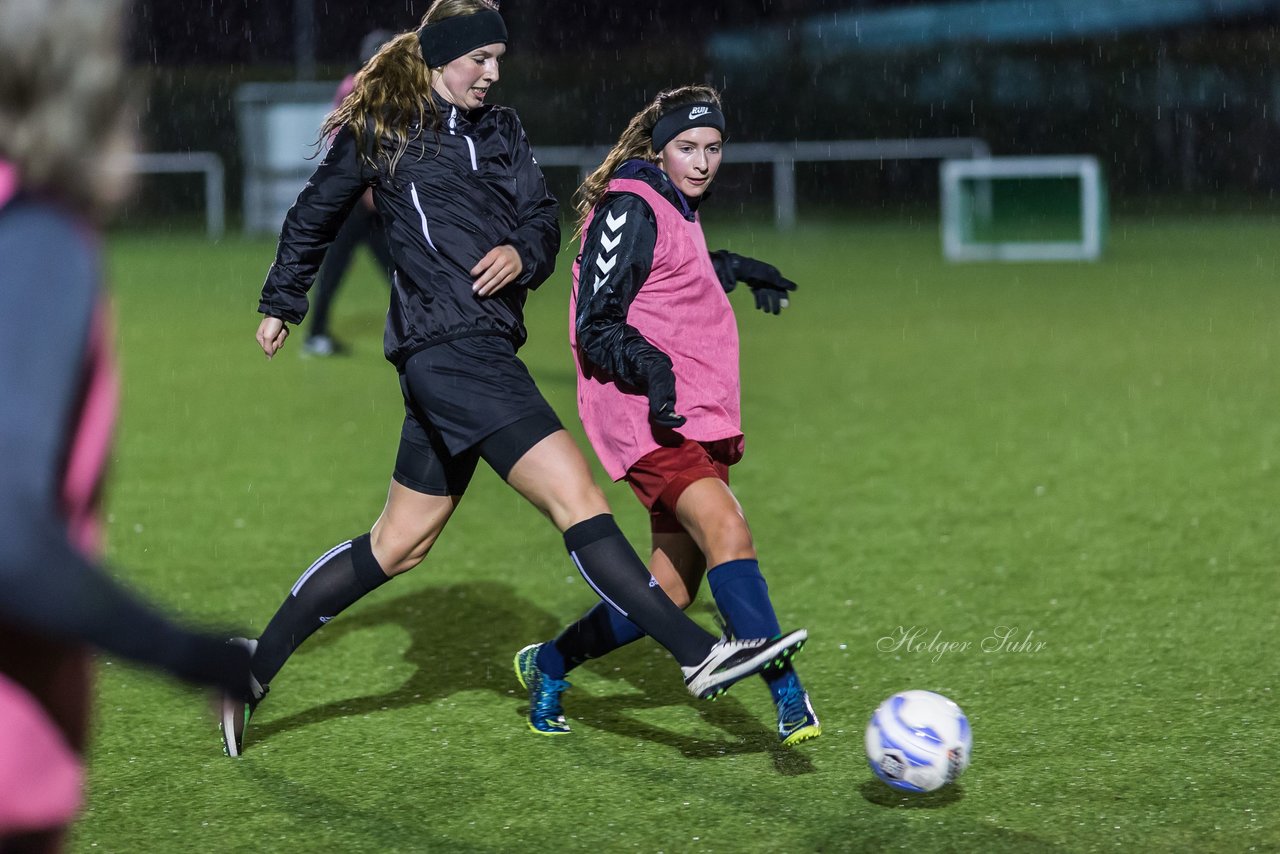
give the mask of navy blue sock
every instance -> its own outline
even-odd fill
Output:
[[[757,559],[742,559],[723,563],[709,570],[707,574],[708,583],[717,606],[725,618],[734,637],[743,638],[772,638],[782,633],[769,596],[767,584],[760,570]]]
[[[600,601],[576,622],[564,629],[554,641],[541,645],[537,658],[538,668],[552,678],[563,679],[568,672],[587,660],[601,657],[644,636],[644,632],[617,611]]]
[[[770,638],[781,635],[781,629],[772,605],[767,586],[756,559],[742,559],[723,563],[709,570],[707,577],[713,597],[733,636],[739,638],[765,637]],[[763,673],[775,701],[791,687],[801,687],[789,660],[781,668]]]
[[[780,671],[772,672],[765,678],[773,700],[776,705],[789,690],[803,691],[803,687],[789,660]]]

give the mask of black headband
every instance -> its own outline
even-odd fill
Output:
[[[506,43],[509,37],[504,23],[498,11],[485,9],[472,14],[449,17],[422,27],[418,32],[422,55],[428,66],[434,68],[442,66],[477,48],[494,43]]]
[[[712,127],[724,134],[725,126],[724,115],[717,106],[709,102],[698,102],[691,104],[685,104],[671,110],[661,116],[655,124],[652,133],[652,149],[655,153],[659,152],[680,133],[693,127]]]

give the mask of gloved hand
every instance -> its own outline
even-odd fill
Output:
[[[796,290],[797,284],[782,276],[777,268],[767,263],[744,256],[739,256],[735,261],[734,270],[737,279],[744,282],[752,289],[756,306],[760,310],[776,315],[788,304],[787,293]]]
[[[649,373],[647,392],[648,396],[651,421],[656,425],[672,429],[682,426],[686,422],[686,418],[676,413],[675,409],[676,399],[676,381],[670,362],[665,360],[654,364]]]

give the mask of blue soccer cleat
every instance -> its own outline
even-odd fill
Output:
[[[777,702],[778,726],[778,737],[783,746],[790,747],[803,741],[815,738],[821,735],[821,726],[806,691],[798,687],[792,687],[785,691]]]
[[[540,644],[530,644],[516,654],[513,662],[515,673],[522,687],[528,690],[530,703],[528,725],[532,731],[545,735],[560,735],[569,733],[570,729],[564,718],[560,695],[572,685],[567,681],[550,677],[538,668],[536,661]]]

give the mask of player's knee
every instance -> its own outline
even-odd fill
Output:
[[[383,536],[374,540],[372,544],[375,557],[388,576],[394,576],[413,569],[426,558],[439,533],[434,532],[425,536],[417,537],[399,537]]]
[[[563,530],[573,525],[599,515],[611,512],[603,492],[593,481],[587,480],[582,482],[567,485],[561,492],[551,511],[552,519]]]
[[[721,521],[707,529],[708,539],[708,550],[714,564],[732,560],[756,558],[753,538],[750,530],[744,519],[735,515]]]

